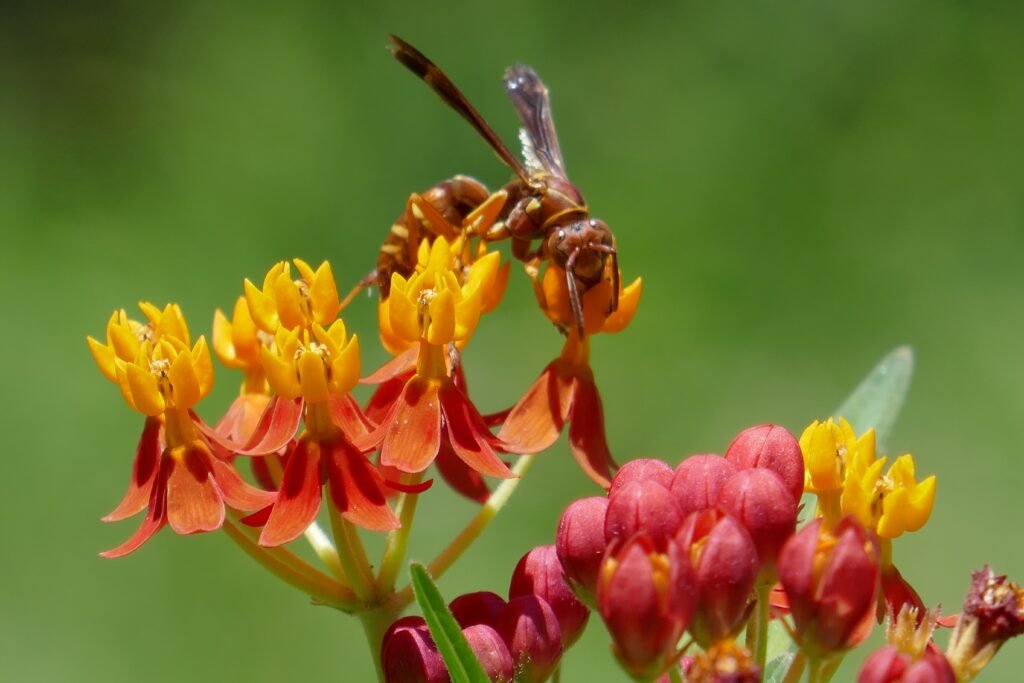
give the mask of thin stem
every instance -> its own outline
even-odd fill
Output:
[[[435,581],[467,550],[508,501],[520,482],[529,470],[537,456],[533,455],[526,455],[521,457],[512,469],[515,478],[506,479],[491,494],[487,501],[463,529],[428,565],[428,571]],[[413,596],[411,586],[407,586],[396,594],[392,602],[403,607],[411,602]]]
[[[816,656],[808,658],[808,683],[821,683],[821,676],[822,662],[821,658]]]
[[[354,526],[342,517],[331,503],[328,507],[330,521],[341,565],[353,591],[360,600],[368,602],[372,599],[375,589],[375,583],[372,570],[362,540]]]
[[[772,583],[761,578],[757,582],[755,588],[757,598],[756,611],[754,652],[759,669],[763,671],[766,664],[767,656],[769,616],[769,595],[772,587]]]
[[[405,555],[416,511],[419,495],[412,493],[402,493],[397,506],[397,512],[401,526],[387,535],[377,580],[377,590],[379,596],[385,596],[392,593]],[[418,474],[411,477],[404,483],[411,484],[418,483],[422,475]]]
[[[352,593],[325,574],[309,565],[286,549],[282,548],[269,549],[260,546],[229,517],[223,527],[228,536],[248,555],[277,577],[323,604],[349,611],[356,607],[356,599]]]
[[[843,655],[834,655],[823,662],[820,678],[821,683],[828,683],[836,673],[843,659]]]
[[[303,534],[312,549],[324,564],[339,581],[346,585],[348,583],[336,549],[326,534],[315,520]],[[265,456],[268,470],[272,480],[279,487],[283,477],[283,471],[280,459],[274,454]]]
[[[669,679],[672,683],[682,683],[682,680],[678,663],[673,663],[667,672]]]
[[[375,666],[378,681],[381,683],[385,682],[381,656],[382,643],[384,634],[393,621],[399,616],[402,610],[387,606],[383,606],[360,614],[360,618],[367,641],[368,647]]]

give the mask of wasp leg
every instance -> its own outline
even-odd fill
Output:
[[[375,269],[369,273],[357,282],[340,303],[340,310],[344,310],[355,298],[362,290],[370,288],[375,284],[378,277],[378,271]]]
[[[592,244],[587,247],[594,251],[602,252],[611,256],[611,262],[612,272],[611,277],[613,290],[612,291],[612,297],[606,314],[609,315],[618,309],[618,305],[620,284],[620,276],[617,250],[612,246],[601,244]]]
[[[574,272],[575,263],[580,252],[580,248],[576,248],[566,261],[566,277],[572,311],[581,341],[584,334],[584,322],[582,306]]]

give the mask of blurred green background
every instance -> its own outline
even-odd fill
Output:
[[[972,569],[985,561],[1022,580],[1020,426],[1024,417],[1024,279],[1020,265],[1024,239],[1024,46],[1020,3],[905,2],[591,3],[575,8],[539,0],[506,3],[385,3],[363,7],[298,2],[272,8],[238,3],[0,2],[0,243],[4,257],[3,416],[5,446],[0,563],[0,679],[7,681],[370,680],[372,670],[358,625],[274,581],[219,534],[183,539],[165,531],[127,560],[103,561],[96,554],[128,537],[136,523],[100,524],[123,493],[141,421],[94,368],[83,338],[102,335],[109,311],[143,299],[181,302],[195,332],[208,332],[213,309],[231,307],[245,277],[258,278],[280,258],[330,259],[342,285],[363,276],[407,195],[456,173],[473,174],[495,188],[510,176],[469,128],[387,55],[383,34],[393,31],[414,42],[447,69],[507,140],[514,141],[515,118],[499,83],[503,67],[520,60],[533,64],[549,83],[568,168],[595,211],[615,229],[627,278],[642,274],[647,286],[635,324],[623,335],[595,340],[593,360],[605,400],[610,440],[618,459],[722,451],[736,432],[751,424],[776,420],[795,431],[831,410],[878,358],[899,343],[915,346],[919,371],[892,447],[916,453],[920,474],[939,474],[938,500],[930,525],[896,545],[897,562],[927,600],[957,610]],[[499,520],[440,584],[446,595],[485,589],[503,592],[514,563],[530,546],[551,542],[558,514],[571,499],[594,492],[561,443],[543,457]],[[561,346],[517,270],[504,306],[485,320],[466,356],[470,380],[483,409],[501,408],[519,395]],[[473,511],[438,485],[421,507],[411,555],[426,560]],[[566,681],[618,680],[599,620],[565,660]],[[345,317],[364,338],[366,368],[381,362],[371,302],[361,299]],[[1020,681],[1024,643],[1011,643],[982,680]],[[200,410],[212,420],[234,395],[238,377],[219,370],[217,391]]]

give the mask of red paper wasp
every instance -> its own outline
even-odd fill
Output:
[[[520,162],[449,78],[430,60],[406,41],[391,35],[389,47],[399,61],[428,84],[442,100],[467,120],[518,178],[492,196],[482,184],[461,175],[410,198],[406,211],[398,218],[382,248],[377,267],[377,279],[383,296],[387,296],[391,272],[410,273],[415,264],[416,247],[422,237],[435,237],[454,226],[463,225],[470,214],[488,200],[503,203],[495,223],[479,237],[488,241],[511,238],[513,256],[527,264],[534,276],[541,261],[550,260],[565,271],[573,315],[580,333],[583,329],[582,294],[608,276],[613,281],[609,314],[618,307],[619,271],[614,236],[605,222],[591,217],[582,194],[567,177],[552,117],[548,90],[533,69],[522,64],[506,70],[504,85],[524,127],[520,132],[525,162]],[[536,239],[542,240],[536,249],[532,246]]]

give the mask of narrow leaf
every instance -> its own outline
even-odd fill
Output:
[[[433,639],[449,671],[453,683],[490,683],[486,673],[467,642],[460,628],[426,569],[422,564],[412,563],[410,568],[411,582],[415,598],[422,611]]]
[[[876,441],[879,452],[885,452],[887,441],[902,407],[909,388],[914,365],[913,350],[908,346],[900,346],[884,357],[836,410],[835,415],[845,417],[859,434],[873,427],[876,433]]]

